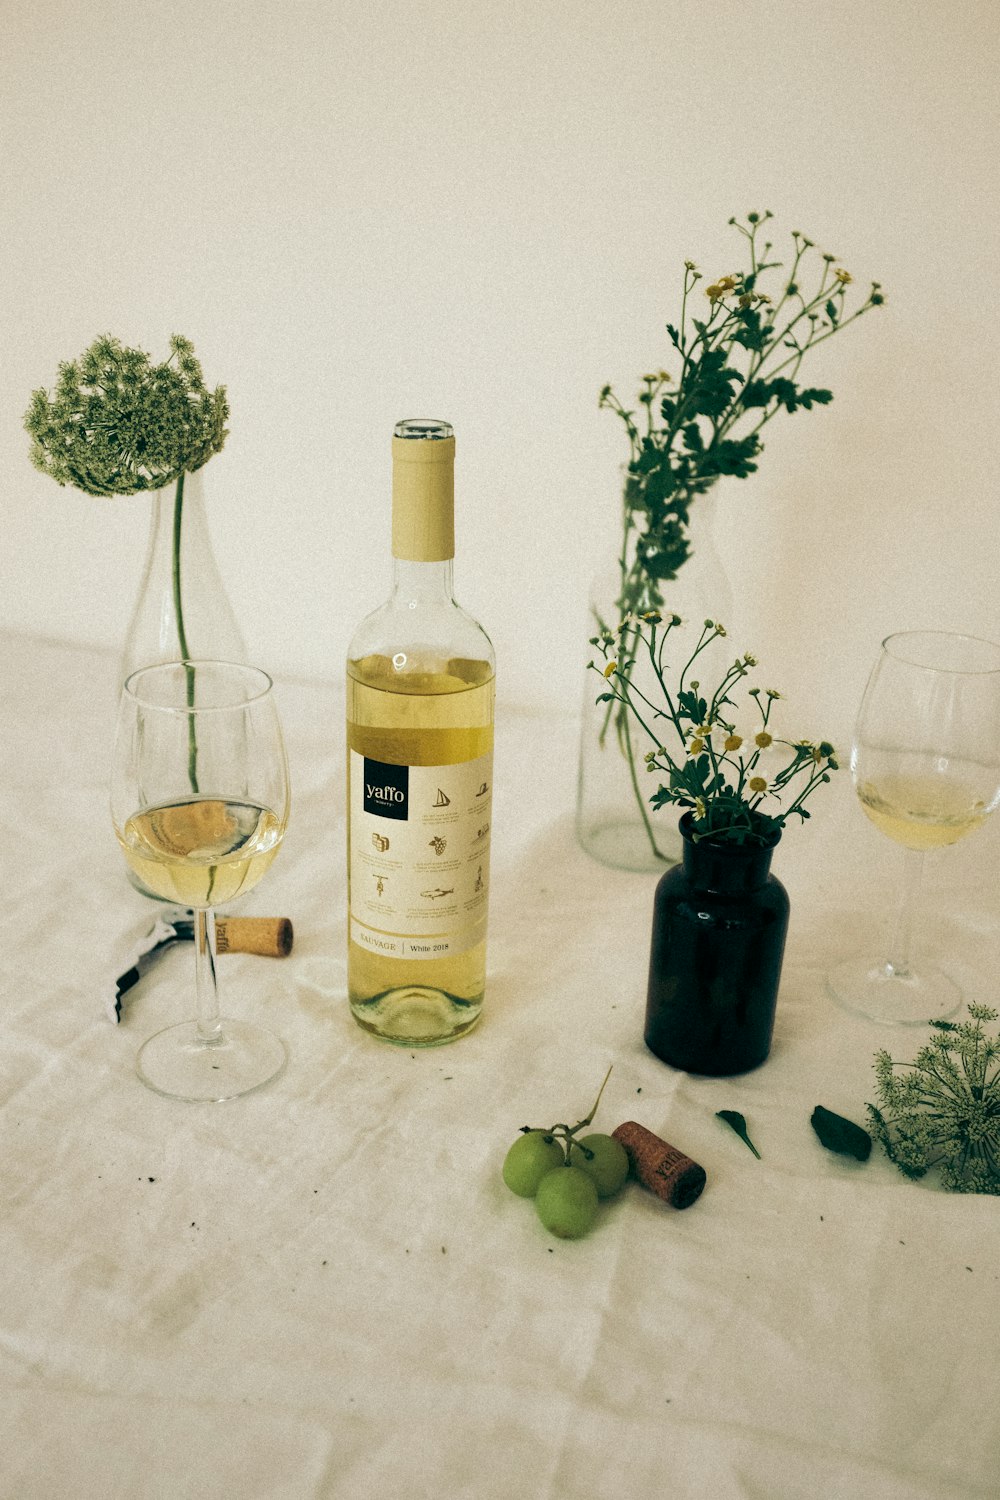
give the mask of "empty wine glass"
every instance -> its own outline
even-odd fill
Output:
[[[853,739],[851,765],[855,788],[863,810],[879,830],[905,848],[906,875],[892,939],[884,960],[874,963],[852,958],[828,975],[829,990],[840,1005],[869,1018],[897,1024],[921,1024],[953,1014],[962,999],[958,984],[935,967],[913,964],[911,938],[926,851],[955,843],[981,825],[1000,802],[1000,645],[973,637],[933,630],[893,634],[885,640],[865,690]]]
[[[284,1043],[267,1029],[245,1021],[220,1018],[215,963],[214,907],[248,892],[260,881],[279,850],[289,814],[289,785],[284,745],[269,676],[257,668],[229,663],[183,661],[150,666],[130,675],[121,693],[112,772],[112,819],[126,861],[145,886],[164,899],[194,908],[197,1019],[165,1028],[145,1042],[137,1057],[137,1072],[144,1083],[161,1094],[190,1101],[220,1101],[250,1092],[274,1078],[287,1062]]]

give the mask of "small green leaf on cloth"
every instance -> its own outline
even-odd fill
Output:
[[[729,1110],[721,1110],[716,1112],[717,1117],[721,1119],[729,1125],[736,1134],[740,1137],[755,1156],[761,1160],[760,1154],[750,1138],[745,1118],[740,1112]]]
[[[868,1132],[853,1122],[828,1110],[818,1104],[814,1109],[810,1123],[822,1145],[832,1152],[853,1157],[859,1161],[867,1161],[871,1151],[872,1141]]]

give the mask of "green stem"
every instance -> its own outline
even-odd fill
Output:
[[[177,624],[178,644],[186,675],[186,700],[189,708],[193,708],[195,701],[195,668],[191,664],[184,620],[181,572],[181,550],[185,475],[183,471],[177,478],[174,505],[172,543],[172,583],[174,610]],[[192,793],[198,794],[199,789],[197,767],[198,751],[194,715],[188,714],[188,777]]]
[[[624,728],[625,741],[624,746],[631,783],[644,828],[654,857],[658,859],[664,858],[657,846],[654,832],[644,797],[639,785],[631,737],[629,719],[626,713]]]

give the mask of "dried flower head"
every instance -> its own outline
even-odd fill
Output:
[[[874,1066],[879,1104],[866,1106],[874,1135],[905,1176],[915,1179],[938,1167],[944,1186],[955,1191],[1000,1195],[1000,1037],[986,1035],[982,1023],[997,1020],[1000,1013],[992,1007],[968,1004],[969,1022],[931,1021],[936,1033],[918,1052],[912,1064],[894,1063],[886,1050],[877,1052]]]
[[[144,351],[125,348],[116,338],[100,336],[78,360],[61,363],[53,396],[44,389],[34,391],[24,424],[32,439],[31,456],[34,465],[57,481],[95,495],[126,495],[165,487],[185,472],[197,470],[224,446],[229,409],[224,386],[209,392],[191,342],[173,335],[169,360],[155,366]]]

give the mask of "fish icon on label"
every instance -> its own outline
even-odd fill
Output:
[[[454,894],[454,888],[444,889],[439,887],[433,889],[421,891],[420,895],[423,898],[432,900],[441,899],[447,896]]]

